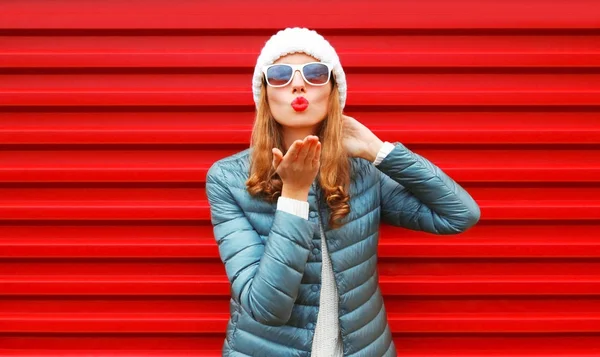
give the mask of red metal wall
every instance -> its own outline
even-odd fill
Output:
[[[256,57],[269,36],[285,26],[310,26],[325,35],[339,52],[349,83],[347,114],[359,119],[384,140],[398,140],[433,161],[469,190],[482,208],[481,223],[463,235],[440,237],[382,225],[380,256],[381,284],[400,356],[600,356],[600,2],[579,0],[496,1],[226,1],[4,0],[0,6],[0,356],[219,356],[228,314],[228,283],[214,242],[203,182],[211,162],[247,147],[253,116],[251,76]]]

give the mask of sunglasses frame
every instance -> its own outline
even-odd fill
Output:
[[[268,65],[263,67],[262,71],[264,75],[265,81],[269,86],[276,88],[287,86],[293,79],[295,75],[296,71],[300,71],[301,76],[306,83],[315,86],[323,86],[329,83],[332,74],[333,66],[332,64],[325,62],[310,62],[303,64],[294,64],[280,63]],[[315,64],[316,63],[326,65],[328,69],[328,77],[326,82],[322,84],[314,84],[308,81],[305,76],[303,72],[304,67],[311,64]],[[288,66],[292,68],[292,74],[289,80],[285,84],[279,85],[271,85],[268,80],[267,76],[267,72],[269,68],[274,66],[278,66],[283,65]]]

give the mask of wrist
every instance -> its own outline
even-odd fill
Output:
[[[365,153],[364,158],[370,161],[370,162],[374,162],[377,157],[377,155],[381,149],[384,143],[383,141],[378,138],[376,138],[370,142],[367,146],[367,149]]]
[[[281,195],[281,197],[284,197],[302,201],[308,201],[308,197],[310,189],[310,188],[303,189],[299,189],[293,188],[289,186],[283,185]]]

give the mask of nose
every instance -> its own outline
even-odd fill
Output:
[[[305,82],[299,70],[296,70],[294,73],[293,78],[291,83],[292,89],[294,93],[300,92],[302,93],[306,92]]]

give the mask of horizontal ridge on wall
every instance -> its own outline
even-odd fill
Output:
[[[130,225],[121,226],[84,224],[80,226],[2,225],[3,235],[0,244],[0,258],[25,259],[29,258],[78,259],[127,258],[144,259],[213,258],[216,262],[218,251],[210,225],[197,225],[154,226],[150,229],[143,229],[143,223],[137,222]],[[400,238],[396,237],[396,229],[387,225],[381,226],[379,253],[380,259],[403,258],[480,258],[484,259],[519,258],[593,258],[600,255],[600,246],[596,239],[600,224],[591,220],[588,224],[574,224],[570,222],[541,222],[524,225],[508,225],[502,222],[485,222],[477,229],[463,233],[468,242],[434,237],[424,237],[418,232],[408,231]]]

